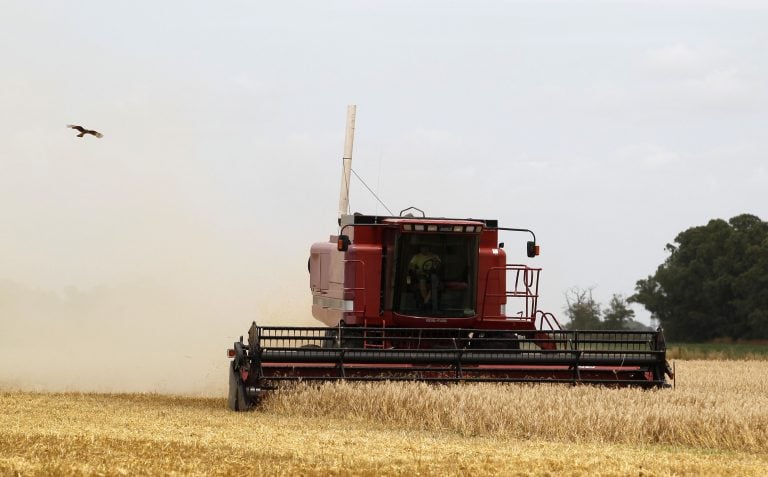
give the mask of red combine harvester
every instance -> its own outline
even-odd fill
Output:
[[[563,331],[553,314],[538,310],[540,268],[508,262],[503,243],[498,242],[500,233],[528,233],[526,255],[532,259],[540,253],[533,231],[499,226],[497,220],[426,217],[418,208],[408,208],[396,216],[346,215],[355,107],[349,109],[340,206],[339,233],[326,242],[312,245],[308,267],[313,298],[312,313],[325,327],[284,327],[251,325],[246,344],[241,337],[228,352],[232,360],[230,368],[229,405],[232,410],[249,410],[265,393],[286,381],[357,381],[410,380],[441,382],[538,382],[653,387],[667,386],[665,375],[673,376],[666,360],[666,349],[662,331]]]

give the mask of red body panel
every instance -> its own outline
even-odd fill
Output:
[[[327,326],[337,326],[341,323],[347,326],[388,326],[421,328],[438,327],[507,330],[536,330],[539,269],[530,269],[522,265],[513,271],[507,267],[505,250],[498,245],[498,231],[484,222],[468,219],[424,219],[387,217],[375,223],[349,224],[341,229],[352,241],[346,252],[339,252],[336,247],[338,236],[331,236],[328,243],[315,243],[311,248],[310,267],[310,286],[313,296],[313,316]],[[387,287],[392,287],[392,280],[403,280],[402,276],[391,277],[393,266],[386,261],[392,261],[396,238],[408,227],[411,235],[417,235],[411,228],[423,225],[422,237],[439,236],[454,233],[440,230],[429,232],[427,228],[475,227],[483,231],[463,235],[478,237],[476,255],[474,311],[471,316],[449,317],[400,312],[392,307]],[[507,276],[521,273],[520,268],[527,278],[535,280],[534,287],[520,287],[518,283],[513,283],[513,290],[507,290]]]

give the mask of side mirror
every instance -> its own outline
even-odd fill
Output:
[[[529,258],[533,258],[539,255],[540,251],[540,249],[538,245],[533,241],[528,241],[527,244],[527,255]]]
[[[505,242],[502,242],[498,244],[498,248],[503,249],[505,244],[503,243]]]
[[[347,251],[351,242],[348,236],[346,235],[340,235],[337,240],[337,250],[341,252]]]

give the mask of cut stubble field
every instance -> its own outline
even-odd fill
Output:
[[[224,399],[137,394],[55,394],[8,391],[0,393],[0,475],[100,474],[113,475],[161,474],[342,475],[765,475],[768,461],[768,361],[678,361],[676,388],[652,391],[542,385],[429,385],[414,383],[303,385],[275,393],[254,413],[231,413]]]

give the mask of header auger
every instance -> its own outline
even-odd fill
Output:
[[[501,233],[525,233],[531,236],[524,250],[529,259],[540,254],[534,233],[527,229],[499,227],[497,220],[428,217],[413,207],[396,216],[347,215],[344,211],[349,180],[354,109],[349,114],[338,233],[325,242],[312,244],[308,263],[313,316],[326,326],[306,327],[251,326],[246,343],[242,337],[228,353],[232,360],[230,367],[229,405],[232,410],[249,410],[267,392],[286,381],[356,381],[411,380],[437,382],[537,382],[652,387],[667,386],[665,376],[673,377],[666,360],[666,348],[662,331],[587,331],[562,330],[554,315],[538,310],[540,268],[507,262],[505,244],[498,241]]]

